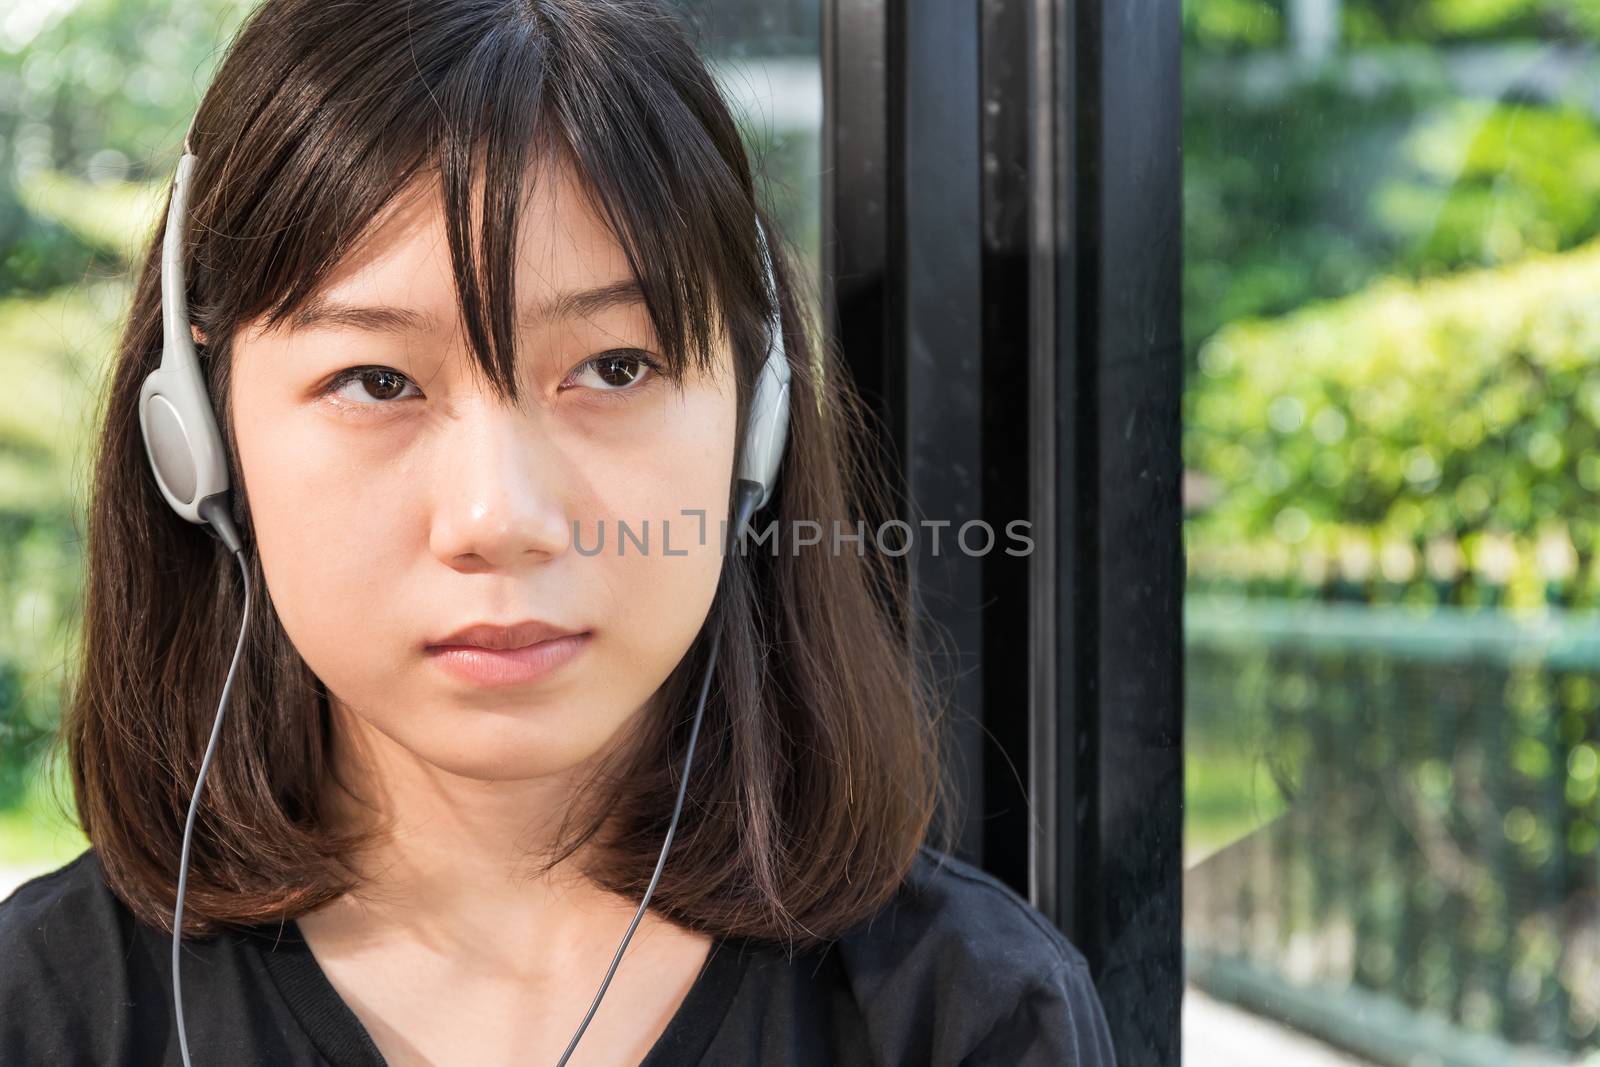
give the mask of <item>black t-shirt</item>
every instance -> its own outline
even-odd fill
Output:
[[[1082,954],[1018,894],[983,870],[925,846],[893,902],[836,940],[791,958],[776,944],[736,938],[718,939],[689,993],[640,1067],[695,1065],[1006,1065],[1010,1067],[1115,1067],[1106,1019]],[[61,868],[20,885],[0,906],[0,1066],[181,1064],[171,992],[171,936],[138,920],[109,889],[94,849]],[[382,1067],[384,1060],[357,1016],[334,990],[292,920],[185,942],[182,978],[189,1051],[195,1065]]]

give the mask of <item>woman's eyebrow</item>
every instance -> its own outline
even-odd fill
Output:
[[[405,308],[388,305],[355,305],[338,302],[319,295],[309,298],[288,317],[286,324],[291,331],[321,328],[345,328],[387,333],[428,332],[439,328],[433,316]],[[521,321],[530,325],[548,321],[588,317],[617,306],[644,302],[643,292],[635,278],[626,278],[587,289],[563,291],[524,311]]]

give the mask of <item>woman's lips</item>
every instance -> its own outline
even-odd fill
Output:
[[[494,650],[465,645],[436,645],[427,647],[427,655],[451,676],[471,684],[485,686],[503,686],[527,684],[550,674],[577,656],[587,645],[593,633],[587,631],[551,639],[514,649]]]

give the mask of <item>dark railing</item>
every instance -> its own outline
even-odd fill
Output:
[[[1191,980],[1373,1056],[1397,1062],[1427,1050],[1441,1063],[1508,1063],[1512,1044],[1568,1054],[1600,1048],[1600,616],[1549,612],[1523,621],[1495,611],[1191,597],[1186,607],[1188,737],[1193,766],[1219,761],[1239,767],[1256,789],[1235,782],[1215,804],[1191,782],[1191,834],[1240,837],[1190,866],[1185,878],[1185,934]],[[1315,994],[1297,1012],[1295,995],[1261,993],[1285,982]]]

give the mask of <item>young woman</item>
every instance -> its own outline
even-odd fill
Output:
[[[799,519],[853,529],[881,500],[859,408],[836,354],[812,340],[781,241],[759,218],[751,167],[724,100],[677,24],[644,0],[267,0],[235,41],[194,119],[180,264],[205,386],[225,440],[232,491],[221,519],[247,546],[237,555],[163,501],[140,430],[140,386],[162,359],[161,236],[150,243],[114,370],[92,484],[82,662],[61,729],[88,852],[0,903],[0,1063],[282,1064],[1048,1064],[1113,1065],[1106,1021],[1081,953],[1010,888],[949,854],[936,705],[893,572],[869,544],[797,546],[786,531]],[[771,349],[771,278],[791,380],[787,448],[755,529],[776,529],[775,542],[725,550],[754,381]],[[175,903],[181,907],[181,1017],[172,1001]],[[215,726],[216,743],[186,850],[185,821]]]

